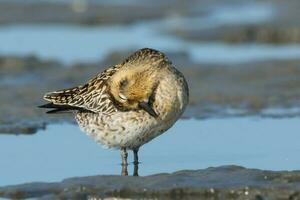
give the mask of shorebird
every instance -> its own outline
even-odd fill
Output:
[[[156,50],[148,48],[144,48],[137,51],[131,55],[121,63],[107,69],[83,85],[67,89],[60,90],[44,94],[44,99],[51,102],[39,107],[46,108],[53,108],[46,113],[54,113],[62,111],[75,110],[75,117],[82,130],[95,139],[99,143],[109,148],[116,148],[121,150],[122,166],[127,166],[127,150],[132,150],[134,154],[134,165],[138,166],[138,152],[140,147],[144,144],[168,130],[179,118],[185,109],[188,102],[189,92],[187,83],[183,75],[174,67],[169,59],[162,53]],[[122,175],[127,175],[127,168],[122,171]],[[136,171],[134,175],[138,175]]]

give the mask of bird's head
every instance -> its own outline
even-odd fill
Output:
[[[150,49],[142,49],[131,56],[122,63],[123,66],[110,78],[109,83],[109,87],[110,93],[118,107],[122,110],[135,110],[142,109],[149,113],[152,117],[157,117],[157,113],[153,109],[152,105],[154,101],[155,93],[157,87],[162,76],[161,71],[166,67],[169,62],[163,54],[157,51]]]

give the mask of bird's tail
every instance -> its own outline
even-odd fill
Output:
[[[55,113],[63,111],[76,110],[84,110],[84,108],[72,105],[75,99],[78,95],[81,90],[80,91],[80,87],[76,87],[72,88],[56,91],[48,93],[45,94],[44,97],[45,100],[51,102],[40,106],[38,107],[43,108],[51,108],[52,110],[46,112],[49,113]]]
[[[40,106],[37,107],[42,108],[48,108],[53,109],[46,112],[47,114],[51,114],[65,111],[76,110],[83,110],[83,109],[78,107],[66,105],[57,105],[52,103],[48,103]]]

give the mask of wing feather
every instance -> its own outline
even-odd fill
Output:
[[[56,91],[45,94],[44,99],[51,102],[55,105],[66,105],[71,106],[74,108],[81,108],[97,113],[101,113],[110,114],[117,111],[117,109],[114,105],[108,92],[107,81],[121,66],[117,65],[116,66],[109,68],[87,82],[85,85],[66,89]]]

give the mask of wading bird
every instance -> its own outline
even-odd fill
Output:
[[[127,149],[132,150],[134,154],[134,161],[135,169],[134,175],[138,175],[138,152],[140,147],[144,144],[163,133],[173,125],[182,114],[185,109],[188,102],[189,91],[187,83],[184,77],[172,64],[164,54],[154,49],[145,48],[135,52],[121,63],[107,69],[83,85],[67,89],[60,90],[48,93],[44,95],[44,99],[51,102],[39,107],[52,109],[47,113],[56,113],[62,111],[74,110],[76,119],[82,130],[95,139],[96,141],[109,148],[116,148],[121,150],[122,164],[122,175],[127,175]]]

